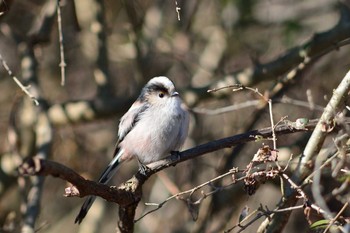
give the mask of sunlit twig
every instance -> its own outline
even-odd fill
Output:
[[[38,107],[39,103],[38,100],[27,90],[31,87],[29,86],[24,86],[13,74],[11,70],[4,59],[3,58],[1,54],[0,55],[0,59],[2,63],[2,64],[5,69],[15,82],[26,95],[32,99],[36,106],[37,105]]]
[[[63,36],[62,27],[61,13],[60,6],[60,0],[57,0],[57,20],[59,36],[60,57],[60,60],[61,58],[59,66],[61,69],[61,85],[64,86],[65,84],[65,70],[66,64],[64,58],[65,57],[64,52]]]
[[[145,203],[145,205],[152,206],[156,206],[156,208],[149,211],[145,213],[137,219],[133,221],[136,222],[140,220],[149,214],[154,212],[163,207],[163,205],[167,203],[169,201],[175,198],[178,198],[186,194],[190,194],[191,195],[198,190],[203,187],[211,184],[215,181],[219,180],[229,175],[230,175],[234,174],[238,172],[238,169],[231,169],[230,171],[214,178],[195,187],[189,190],[184,191],[173,195],[164,200],[163,202],[159,203]],[[244,179],[244,176],[240,178],[236,179],[231,183],[225,186],[221,187],[220,191],[222,188],[226,188],[236,183],[236,182]],[[214,193],[214,192],[210,192],[209,194],[205,194],[206,196],[211,195]],[[199,199],[202,201],[203,197]],[[219,190],[218,188],[215,192]]]

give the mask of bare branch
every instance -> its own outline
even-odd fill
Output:
[[[136,188],[139,184],[143,182],[142,179],[133,178],[118,188],[105,185],[92,181],[87,180],[82,177],[71,169],[61,164],[57,163],[53,161],[45,160],[35,157],[23,161],[25,162],[20,166],[18,170],[20,175],[31,175],[46,176],[50,175],[72,183],[76,187],[70,187],[65,190],[65,196],[70,197],[84,197],[90,195],[100,196],[101,197],[108,201],[117,203],[122,206],[125,206],[131,204],[135,201],[130,195],[131,192],[135,196],[137,195]]]
[[[345,210],[348,206],[349,204],[350,203],[346,202],[341,209],[334,218],[332,218],[325,230],[324,229],[323,233],[327,233],[330,228],[341,215]],[[342,229],[342,232],[345,232],[343,233],[348,232],[346,230]]]
[[[134,221],[136,222],[140,220],[149,214],[154,212],[161,208],[169,201],[175,198],[182,198],[180,197],[186,194],[191,194],[191,195],[198,190],[205,186],[210,185],[215,181],[219,180],[229,175],[232,175],[238,172],[238,169],[231,169],[230,171],[224,174],[218,176],[191,189],[181,192],[175,194],[167,198],[163,201],[160,203],[145,203],[145,205],[151,206],[155,206],[157,207],[143,214],[141,214],[143,215]],[[236,183],[236,182],[244,179],[244,177],[238,179],[236,179],[231,183],[221,188],[226,188]],[[219,189],[215,189],[215,191],[210,193],[211,194],[205,194],[205,196],[211,195],[219,191]]]
[[[8,75],[12,77],[12,78],[15,82],[20,88],[28,97],[32,99],[35,104],[35,105],[39,105],[39,103],[35,96],[28,91],[28,88],[29,90],[30,86],[24,86],[13,74],[11,70],[4,59],[3,58],[1,54],[0,55],[0,59],[4,68],[5,68],[8,73]]]
[[[336,115],[340,109],[345,108],[344,101],[348,94],[350,89],[350,70],[343,79],[339,85],[335,91],[334,89],[333,95],[328,104],[309,140],[304,150],[298,166],[292,178],[295,183],[299,183],[304,180],[306,176],[310,174],[311,172],[306,165],[313,157],[317,156],[321,148],[324,141],[330,130],[327,129],[333,128],[334,124],[334,120]],[[269,223],[268,232],[274,232],[284,227],[286,220],[289,216],[289,214],[282,214],[278,215],[275,215],[271,222]],[[288,206],[294,205],[296,201],[292,190],[287,190],[285,200],[278,208],[284,208]]]
[[[60,57],[61,60],[59,66],[61,69],[61,86],[64,86],[65,84],[65,67],[66,67],[64,51],[63,35],[62,28],[61,11],[60,0],[57,0],[57,20],[59,36]]]
[[[179,5],[178,4],[176,0],[175,1],[176,8],[175,8],[177,15],[178,21],[182,20],[180,18],[180,12],[181,8],[177,6]]]
[[[334,119],[336,115],[340,109],[346,107],[343,105],[344,101],[347,96],[350,89],[350,70],[342,80],[342,81],[334,92],[332,97],[326,107],[324,112],[314,131],[306,146],[301,159],[300,163],[304,164],[318,154],[326,136],[330,132],[324,128],[327,127],[332,127]],[[299,181],[306,177],[307,172],[307,168],[303,165],[299,165],[297,170],[293,178]]]

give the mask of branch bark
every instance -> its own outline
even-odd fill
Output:
[[[256,140],[270,138],[272,134],[271,128],[264,128],[266,129],[254,130],[246,133],[209,142],[181,152],[177,155],[173,154],[161,160],[148,165],[149,169],[144,176],[139,172],[135,174],[132,178],[118,187],[104,185],[91,181],[85,179],[71,169],[63,165],[56,162],[42,159],[36,157],[26,160],[19,168],[19,175],[33,175],[46,176],[50,175],[68,181],[75,186],[66,189],[65,195],[69,197],[75,196],[82,197],[89,195],[99,196],[110,202],[116,203],[120,205],[120,219],[118,223],[119,230],[122,232],[132,232],[134,225],[135,211],[142,195],[142,186],[147,179],[155,173],[169,167],[205,154],[225,148]],[[299,132],[307,132],[314,129],[318,121],[317,118],[304,125],[296,127],[293,122],[288,122],[276,126],[275,131],[277,135],[287,134]],[[345,122],[349,123],[350,119]]]

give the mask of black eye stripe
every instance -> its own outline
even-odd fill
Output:
[[[168,89],[161,84],[157,83],[156,84],[152,84],[148,86],[146,86],[146,91],[149,92],[159,92],[168,93]]]
[[[148,84],[143,88],[139,97],[138,98],[139,101],[143,102],[147,99],[144,98],[152,93],[157,94],[155,95],[159,96],[159,93],[163,93],[165,95],[170,95],[169,90],[168,88],[164,86],[164,84],[158,82],[155,82]]]

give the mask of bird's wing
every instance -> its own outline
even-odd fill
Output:
[[[141,103],[138,101],[134,103],[130,108],[124,115],[121,119],[120,121],[118,134],[119,140],[120,143],[128,133],[129,133],[139,120],[141,115],[145,112],[146,109],[150,106],[144,103]]]
[[[139,120],[141,115],[148,109],[149,105],[138,101],[137,100],[123,116],[120,121],[119,125],[118,136],[118,140],[116,143],[115,147],[114,156],[118,153],[119,149],[118,145],[133,128]]]

